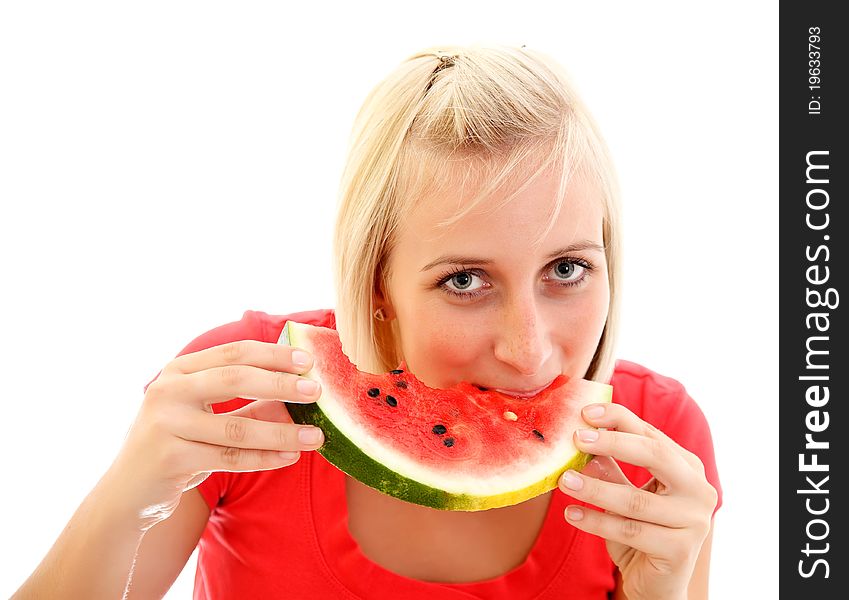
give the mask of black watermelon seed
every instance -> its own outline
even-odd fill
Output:
[[[541,440],[544,440],[544,437],[542,433],[535,429],[531,432]]]
[[[395,383],[396,387],[403,389],[407,389],[408,385],[407,386],[407,382],[400,380]]]
[[[372,397],[372,398],[376,397],[380,394],[380,390],[377,388],[372,388],[367,391],[368,396]]]
[[[447,430],[445,426],[441,424],[438,424],[433,427],[432,431],[434,434],[441,435],[445,434]]]
[[[386,403],[393,407],[397,406],[397,400],[393,396],[389,395],[386,396]]]
[[[452,447],[454,444],[454,438],[449,438],[451,437],[443,439],[443,443],[448,447]]]
[[[488,388],[482,386],[476,385],[475,386],[481,391],[489,391]]]
[[[395,369],[390,371],[391,374],[401,374],[405,371],[399,369]]]

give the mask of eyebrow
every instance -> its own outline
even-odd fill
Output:
[[[490,264],[494,261],[490,259],[458,255],[444,255],[429,263],[420,270],[424,272],[443,264],[478,264],[485,265]],[[591,250],[604,253],[604,247],[593,242],[585,241],[581,241],[558,249],[545,256],[546,260],[555,258],[562,255],[585,250]]]

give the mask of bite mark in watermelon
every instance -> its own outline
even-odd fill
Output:
[[[581,469],[592,457],[575,448],[571,438],[576,428],[588,426],[579,414],[585,404],[611,402],[612,386],[560,375],[544,390],[532,398],[517,398],[495,391],[483,390],[465,381],[446,390],[427,387],[406,370],[406,365],[381,375],[360,372],[344,353],[336,330],[287,321],[278,342],[308,350],[314,357],[314,367],[302,376],[321,382],[322,395],[315,403],[286,405],[295,423],[317,425],[325,434],[325,444],[317,451],[339,469],[367,485],[402,500],[442,510],[476,511],[517,504],[555,488],[560,475],[567,469]]]

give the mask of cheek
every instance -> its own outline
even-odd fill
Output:
[[[603,284],[598,287],[588,310],[591,317],[588,321],[597,328],[599,337],[606,321],[610,305],[610,299],[609,286],[607,280],[607,276],[605,273]]]
[[[581,346],[586,346],[583,352],[591,359],[595,352],[599,342],[606,322],[609,309],[609,288],[605,285],[599,287],[594,294],[587,296],[585,305],[581,311],[584,318],[580,320],[577,327],[580,331]]]
[[[485,333],[466,319],[459,326],[457,318],[438,318],[431,313],[430,318],[414,318],[401,324],[401,339],[402,351],[409,368],[427,385],[439,387],[441,379],[449,375],[453,370],[460,369],[482,356],[482,348],[485,344]]]
[[[588,366],[598,346],[607,318],[609,307],[609,291],[606,285],[599,286],[590,293],[584,294],[568,305],[558,309],[557,314],[553,316],[553,322],[557,324],[550,328],[552,337],[563,350],[566,357],[576,361],[579,365]]]
[[[558,329],[561,333],[562,346],[568,350],[570,354],[580,358],[591,357],[594,353],[598,344],[605,323],[604,314],[582,312],[579,316],[572,313],[565,320],[564,327]]]

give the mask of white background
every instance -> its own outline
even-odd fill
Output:
[[[604,131],[621,174],[627,228],[624,315],[619,355],[681,380],[702,407],[712,427],[725,501],[717,519],[711,575],[712,598],[777,597],[777,287],[778,9],[767,2],[662,3],[516,2],[359,3],[337,7],[275,2],[24,2],[0,4],[0,257],[4,292],[0,300],[3,488],[0,494],[0,597],[9,596],[36,567],[76,508],[112,462],[141,402],[143,386],[191,339],[252,309],[278,314],[332,305],[331,226],[347,138],[355,114],[367,92],[409,54],[433,44],[491,42],[530,46],[557,56],[569,70]],[[190,598],[195,566],[194,555],[167,598]]]

